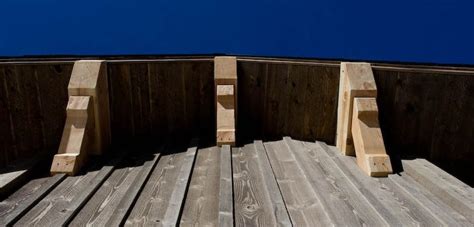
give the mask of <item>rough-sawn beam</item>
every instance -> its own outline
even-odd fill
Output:
[[[379,124],[377,102],[376,104],[377,89],[370,63],[351,63],[341,62],[341,69],[339,91],[338,118],[337,125],[336,146],[346,155],[356,155],[358,165],[364,172],[370,176],[386,176],[390,173],[392,173],[392,169],[389,157],[386,152],[382,135]]]
[[[235,129],[236,123],[237,105],[237,68],[236,57],[216,57],[214,61],[215,78],[214,76],[215,83],[216,101],[216,142],[218,146],[225,145],[235,145],[236,137],[236,133]]]
[[[88,61],[77,61],[74,65],[70,81],[68,86],[69,100],[67,108],[67,117],[58,152],[54,157],[51,167],[51,173],[64,173],[72,175],[76,174],[80,169],[89,154],[102,154],[110,144],[110,125],[109,102],[106,63],[103,61]]]

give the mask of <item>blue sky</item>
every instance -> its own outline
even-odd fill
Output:
[[[47,55],[143,55],[182,54],[209,54],[218,53],[244,55],[389,61],[453,64],[474,64],[474,0],[379,1],[315,0],[202,0],[198,1],[176,0],[84,0],[80,1],[58,0],[0,0],[0,56]]]

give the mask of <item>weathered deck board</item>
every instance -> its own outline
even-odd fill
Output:
[[[0,226],[9,226],[13,224],[22,216],[27,212],[36,204],[42,199],[62,181],[66,178],[66,174],[57,174],[56,176],[50,177],[35,179],[26,184],[13,194],[0,203]]]
[[[209,225],[218,225],[219,205],[219,181],[220,173],[219,169],[221,161],[220,156],[220,150],[216,147],[211,147],[209,148],[199,149],[196,159],[195,167],[192,175],[182,216],[181,217],[180,226]]]
[[[327,175],[333,176],[333,173],[325,169],[323,169],[319,162],[323,162],[327,160],[319,159],[314,160],[309,154],[308,148],[304,147],[300,141],[295,141],[285,136],[282,146],[288,145],[289,152],[292,152],[296,160],[308,178],[309,182],[316,193],[331,220],[337,226],[345,226],[365,223],[369,222],[361,219],[366,217],[361,210],[357,210],[350,204],[350,200],[340,199],[347,197],[344,193],[345,192],[342,188],[340,190],[341,184]],[[354,192],[348,192],[352,194]]]
[[[253,226],[262,226],[291,225],[280,194],[274,192],[278,191],[277,185],[274,180],[271,174],[263,174],[272,172],[267,158],[261,149],[257,150],[254,144],[247,144],[241,148],[233,148],[232,152],[234,193],[235,225],[240,226],[246,225]]]
[[[389,176],[389,180],[399,187],[400,189],[405,191],[412,196],[413,200],[425,207],[431,213],[436,217],[438,217],[443,224],[447,226],[466,226],[473,225],[467,219],[452,208],[447,205],[438,198],[425,189],[417,182],[405,173],[403,173],[400,175],[394,174]]]
[[[265,143],[265,148],[282,195],[286,205],[292,224],[298,226],[326,226],[334,224],[329,217],[310,184],[307,176],[297,163],[293,154],[286,148],[281,146],[281,141],[279,142],[271,142]]]
[[[0,170],[0,198],[4,198],[4,196],[8,195],[14,189],[26,181],[33,173],[37,169],[40,162],[45,160],[44,156],[37,155],[33,157],[23,161],[19,161],[12,164],[7,167]]]
[[[378,225],[389,225],[393,226],[408,225],[413,225],[411,217],[402,210],[399,203],[397,204],[392,200],[388,203],[394,206],[394,207],[387,206],[384,197],[389,194],[380,194],[380,186],[372,184],[375,188],[367,187],[365,184],[369,183],[371,178],[364,174],[358,167],[356,163],[351,159],[352,163],[344,163],[343,161],[352,157],[342,156],[340,151],[331,150],[331,148],[336,149],[334,146],[330,148],[323,143],[305,143],[303,144],[318,150],[313,153],[320,159],[326,159],[320,162],[325,168],[329,169],[333,168],[333,174],[337,172],[336,179],[346,179],[341,181],[341,188],[346,190],[355,187],[353,193],[345,193],[354,202],[350,202],[354,205],[358,207],[365,212],[376,213],[371,217],[381,217],[386,224],[379,223]],[[373,191],[377,192],[375,195]]]
[[[223,148],[211,147],[199,149],[197,156],[192,178],[189,187],[183,212],[180,223],[181,226],[211,225],[214,226],[233,226],[233,221],[232,184],[230,150],[229,146],[224,146]]]
[[[17,225],[22,226],[38,225],[43,226],[59,226],[67,224],[74,216],[85,204],[89,199],[99,188],[102,184],[112,172],[115,166],[123,157],[123,153],[121,151],[119,154],[99,170],[91,170],[85,174],[67,178],[33,208],[20,219],[17,223]]]
[[[466,185],[462,184],[458,184],[453,180],[451,180],[443,174],[439,174],[439,172],[433,164],[424,161],[416,160],[409,160],[407,161],[403,161],[403,167],[407,174],[417,181],[432,193],[441,199],[447,204],[463,215],[472,223],[474,223],[474,196],[473,189]]]
[[[400,175],[391,175],[387,178],[373,178],[365,175],[358,167],[353,157],[342,156],[336,148],[319,142],[313,143],[298,141],[287,137],[282,140],[263,143],[259,140],[236,148],[207,146],[198,151],[195,140],[187,147],[180,141],[166,143],[152,142],[161,147],[155,151],[155,146],[141,142],[115,153],[106,166],[99,163],[90,166],[84,175],[72,177],[58,175],[31,181],[0,203],[0,224],[24,226],[34,225],[43,226],[59,226],[63,225],[78,226],[90,225],[97,226],[145,225],[170,226],[178,225],[187,226],[231,226],[235,225],[270,226],[324,226],[328,225],[345,226],[472,226],[469,207],[473,189],[423,160],[409,161],[405,172]],[[126,150],[130,150],[126,157],[122,158]]]
[[[221,148],[220,155],[220,172],[219,195],[219,215],[218,226],[233,226],[234,221],[233,212],[233,189],[232,185],[233,183],[232,174],[232,170],[231,149],[229,145],[226,145]]]
[[[82,226],[86,225],[105,226],[117,226],[122,224],[127,213],[131,207],[140,190],[146,183],[146,181],[157,162],[160,155],[160,149],[153,153],[142,148],[137,148],[122,164],[121,162],[111,175],[94,195],[91,199],[71,222],[71,226]]]
[[[185,193],[192,169],[197,148],[197,143],[195,140],[185,152],[180,148],[176,148],[168,154],[162,156],[139,197],[128,218],[125,225],[158,225],[162,226],[177,225],[179,216],[185,197]]]
[[[363,173],[361,169],[357,167],[354,160],[350,157],[345,157],[337,153],[334,160],[341,168],[348,177],[349,175],[353,184],[357,185],[358,189],[377,210],[382,216],[391,215],[397,219],[403,226],[413,226],[419,224],[417,220],[406,211],[411,209],[398,198],[393,198],[393,192],[386,185],[382,185],[374,178],[363,176]],[[325,151],[331,152],[329,149]]]

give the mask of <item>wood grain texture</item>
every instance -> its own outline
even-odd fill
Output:
[[[382,134],[380,128],[378,117],[378,110],[375,98],[361,98],[355,97],[353,100],[353,104],[351,132],[350,132],[355,150],[357,163],[360,168],[369,176],[385,177],[389,174],[393,172],[389,156],[386,153]],[[346,145],[346,152],[342,151],[346,155],[350,145]]]
[[[91,96],[70,96],[66,110],[67,112],[67,116],[58,152],[54,157],[50,169],[51,173],[66,173],[74,176],[83,166],[88,156],[92,154],[94,150],[97,152],[97,143],[94,142],[97,138],[95,127],[97,126],[95,122],[94,115],[95,110]]]
[[[233,190],[232,183],[233,185],[232,176],[232,170],[231,149],[229,145],[221,147],[220,156],[220,171],[219,194],[219,205],[218,226],[233,226],[234,222],[233,211],[234,211],[233,206]]]
[[[67,177],[65,174],[58,174],[52,177],[46,177],[32,180],[23,186],[18,190],[0,203],[0,225],[5,226],[11,226],[42,199],[52,190]]]
[[[125,223],[126,226],[132,226],[154,225],[165,226],[176,225],[185,199],[185,193],[191,173],[197,148],[197,141],[193,140],[188,149],[174,145],[166,154],[163,154],[138,199]]]
[[[242,137],[257,138],[263,138],[274,139],[282,136],[289,135],[299,139],[312,140],[317,139],[330,143],[334,143],[337,112],[337,97],[339,74],[339,67],[331,65],[293,64],[238,61],[239,87],[239,119],[237,127],[241,131]]]
[[[379,94],[377,100],[379,107],[381,128],[388,154],[425,158],[472,186],[474,182],[472,175],[474,168],[471,164],[474,159],[473,147],[474,119],[470,116],[474,109],[474,73],[471,68],[445,66],[394,65],[377,63],[372,67]],[[295,59],[291,60],[255,58],[251,60],[239,57],[237,67],[239,78],[239,105],[240,111],[237,129],[251,138],[277,137],[288,135],[296,139],[318,140],[334,144],[337,116],[337,95],[339,80],[339,63]],[[108,63],[109,88],[116,96],[111,98],[111,116],[114,120],[114,135],[117,139],[149,132],[166,135],[167,131],[167,106],[164,96],[166,87],[162,80],[166,70],[173,71],[172,75],[182,72],[185,78],[186,120],[191,125],[184,130],[215,137],[213,61],[209,58],[193,61],[186,59],[121,59]],[[0,167],[42,151],[50,153],[57,151],[65,119],[65,108],[68,100],[67,88],[74,61],[23,61],[1,62],[0,67],[0,149]],[[303,137],[299,138],[297,127],[290,126],[287,132],[279,134],[268,123],[276,122],[279,113],[272,117],[267,111],[280,99],[268,99],[270,87],[279,78],[274,72],[268,73],[272,64],[280,65],[281,70],[288,71],[284,65],[291,65],[290,80],[296,82],[296,87],[305,89],[294,100],[300,102],[304,100],[304,111],[301,115],[299,108],[292,110],[286,119],[299,119],[303,122]],[[285,95],[295,95],[291,90],[287,92],[283,89],[294,89],[283,83],[279,88]],[[123,65],[129,65],[128,74],[121,75]],[[24,91],[37,96],[25,97]],[[308,83],[304,86],[299,83],[300,78]],[[173,66],[166,68],[167,62],[174,62]],[[290,124],[301,125],[299,121]],[[137,126],[132,127],[132,119]],[[140,105],[143,111],[136,110]]]
[[[357,214],[362,211],[356,211],[354,207],[350,204],[348,200],[341,200],[340,198],[346,197],[344,190],[339,188],[338,182],[328,181],[328,175],[333,176],[333,174],[322,168],[319,162],[322,162],[326,160],[314,160],[309,154],[308,148],[303,145],[300,141],[295,141],[288,137],[285,137],[282,146],[288,146],[290,152],[292,152],[297,162],[308,178],[309,182],[325,209],[329,217],[336,226],[352,225],[356,225],[356,223],[365,223]],[[318,152],[317,150],[312,152]]]
[[[70,224],[72,226],[82,226],[86,225],[103,226],[119,226],[123,221],[142,188],[146,184],[147,180],[158,160],[162,147],[154,151],[147,147],[137,147],[133,153],[125,159],[123,163],[119,164],[111,175],[91,198],[88,202],[75,217]]]
[[[377,206],[377,204],[372,204],[371,201],[367,200],[359,190],[358,186],[353,184],[348,176],[342,172],[338,166],[323,150],[317,143],[311,143],[303,142],[300,152],[304,152],[308,155],[307,159],[312,161],[314,166],[320,165],[320,170],[322,175],[326,176],[327,181],[332,184],[333,190],[343,198],[346,208],[340,203],[340,209],[336,208],[332,209],[332,217],[339,217],[350,214],[349,209],[354,213],[355,217],[361,225],[376,226],[383,226],[390,222],[386,220],[384,216],[379,213],[380,211]],[[318,185],[319,188],[324,187],[324,185]],[[342,222],[343,220],[342,219],[334,222]],[[314,174],[313,178],[319,174]],[[330,212],[331,208],[328,208],[328,212]],[[351,217],[350,216],[345,219],[346,220]]]
[[[122,158],[124,153],[120,152],[106,163],[101,169],[94,170],[99,164],[96,162],[86,174],[73,177],[68,177],[27,213],[15,224],[21,226],[27,225],[54,226],[59,226],[68,224],[77,212],[88,202],[90,198],[99,188],[112,172],[115,166]]]
[[[424,71],[419,69],[405,70],[381,68],[374,68],[374,77],[376,81],[379,94],[377,100],[379,106],[381,127],[388,153],[411,158],[417,157],[427,159],[470,185],[474,186],[474,179],[470,173],[474,172],[474,167],[472,163],[474,159],[474,140],[470,139],[474,134],[474,118],[469,117],[474,111],[474,73],[463,73],[436,71]]]
[[[291,219],[291,223],[296,226],[321,226],[334,225],[314,190],[309,182],[308,177],[298,164],[292,152],[289,151],[287,147],[283,146],[281,141],[274,142],[269,142],[265,143],[265,149],[271,164],[271,166],[278,184],[289,215]]]
[[[34,154],[43,152],[52,153],[57,149],[65,120],[65,109],[67,102],[67,86],[72,68],[72,63],[54,65],[46,64],[0,64],[0,117],[3,121],[0,121],[0,169],[5,166],[18,160],[27,158]]]
[[[394,174],[389,176],[389,180],[393,182],[394,186],[399,187],[399,190],[404,191],[408,193],[412,196],[412,200],[418,203],[422,206],[429,210],[431,214],[438,218],[443,225],[452,226],[468,226],[472,224],[467,219],[452,208],[444,203],[440,198],[438,198],[427,190],[421,185],[406,174],[402,172],[401,176]]]
[[[473,189],[467,185],[463,184],[453,184],[453,180],[445,180],[451,178],[445,174],[440,174],[434,169],[438,168],[431,163],[419,160],[408,160],[403,162],[403,165],[405,172],[422,185],[433,194],[438,197],[451,207],[464,216],[472,223],[474,223],[474,196]]]
[[[203,149],[199,149],[193,171],[193,175],[190,183],[179,226],[233,226],[233,205],[232,182],[232,176],[230,147],[225,145],[221,148],[215,147],[208,147]]]
[[[325,152],[321,153],[330,158],[351,183],[357,187],[359,196],[365,199],[389,225],[400,225],[407,226],[419,225],[420,222],[427,221],[437,223],[431,215],[425,214],[426,219],[422,221],[419,217],[419,212],[426,212],[418,207],[414,209],[411,203],[393,191],[393,189],[384,184],[379,182],[376,178],[369,177],[362,172],[357,166],[353,157],[344,156],[334,147],[330,147],[323,143],[319,143]]]
[[[211,225],[218,226],[219,208],[219,195],[220,167],[222,161],[220,157],[220,149],[216,147],[208,147],[199,150],[188,190],[188,191],[180,222],[180,226]]]
[[[233,179],[234,193],[235,225],[240,226],[244,226],[248,225],[255,226],[271,226],[280,225],[287,226],[291,225],[286,209],[274,178],[272,176],[270,167],[268,160],[261,147],[257,150],[254,144],[247,144],[240,148],[232,148],[232,155]]]
[[[131,136],[139,136],[148,134],[159,135],[181,135],[189,137],[201,133],[212,136],[212,125],[215,125],[214,111],[214,96],[213,65],[212,61],[175,61],[171,62],[113,63],[108,63],[108,74],[110,83],[111,115],[113,136],[117,140]]]
[[[49,162],[50,156],[45,155],[41,153],[28,158],[23,160],[19,160],[9,164],[7,168],[0,169],[0,199],[6,198],[4,197],[10,194],[16,189],[21,186],[31,178],[31,177],[36,175],[41,169],[45,163],[45,162]]]

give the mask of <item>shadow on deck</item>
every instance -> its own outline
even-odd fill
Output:
[[[291,225],[319,226],[324,225],[367,225],[371,226],[392,225],[460,225],[471,226],[474,222],[474,206],[473,189],[430,163],[424,159],[406,160],[401,161],[405,171],[383,178],[371,178],[362,173],[352,157],[342,156],[336,148],[321,142],[303,142],[286,137],[279,140],[261,142],[255,141],[244,143],[235,148],[224,147],[220,148],[204,141],[155,141],[151,142],[137,141],[131,144],[116,145],[109,156],[90,158],[90,164],[81,174],[74,176],[57,175],[36,177],[25,184],[0,203],[0,221],[1,225],[82,226],[89,224],[103,226],[132,225],[258,225],[262,226]]]

